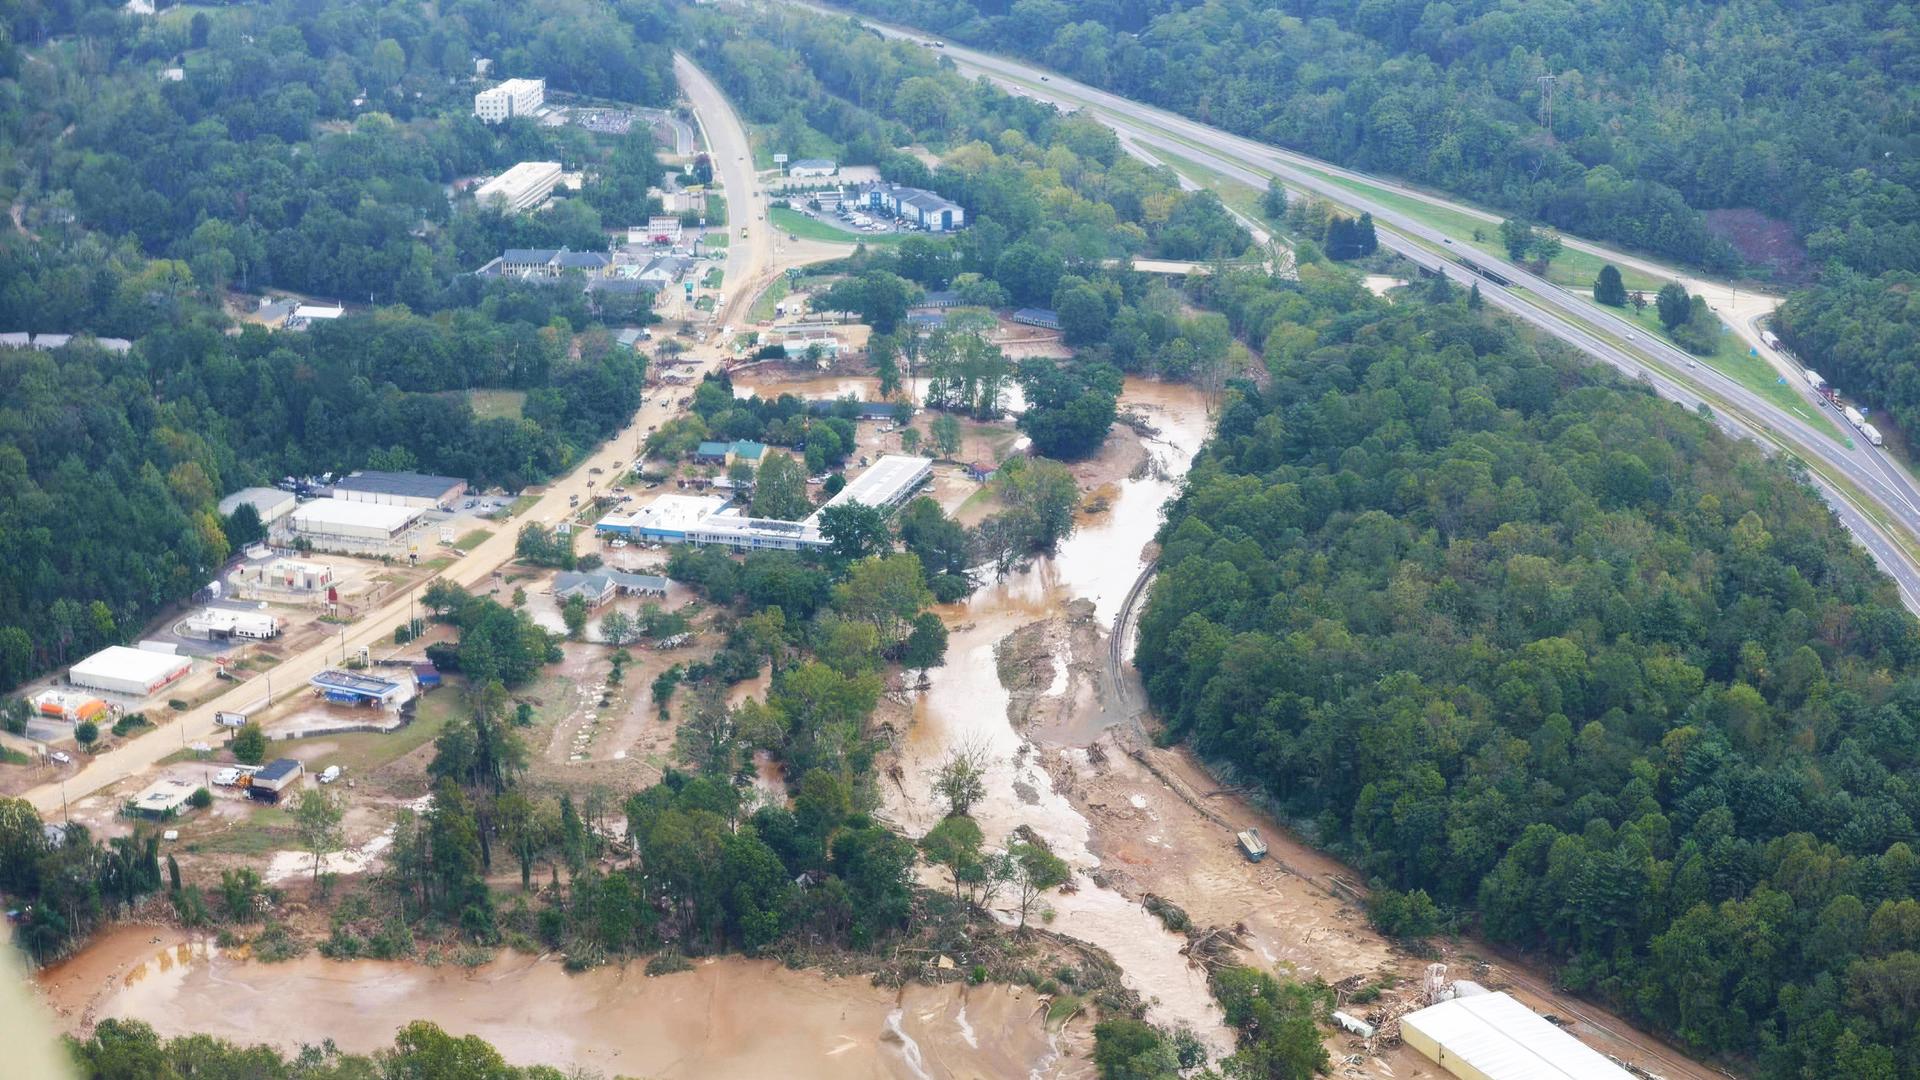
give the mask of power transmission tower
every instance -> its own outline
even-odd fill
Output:
[[[1542,102],[1542,125],[1548,133],[1552,135],[1552,101],[1557,78],[1554,74],[1537,75],[1536,82],[1540,89]]]

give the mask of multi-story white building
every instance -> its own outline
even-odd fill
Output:
[[[473,192],[477,202],[483,205],[496,200],[511,211],[530,210],[544,203],[561,178],[562,166],[557,162],[520,162],[504,173],[476,187]]]
[[[533,115],[544,103],[545,80],[517,78],[508,80],[476,94],[474,100],[475,115],[485,123],[493,124],[503,122],[509,118]]]

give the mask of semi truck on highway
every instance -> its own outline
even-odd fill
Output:
[[[1762,341],[1770,348],[1778,350],[1783,348],[1781,341],[1774,333],[1768,330],[1762,330],[1761,335]]]
[[[1826,380],[1816,371],[1812,369],[1803,369],[1803,377],[1811,389],[1818,393],[1823,392],[1827,386]]]
[[[1856,408],[1852,406],[1844,406],[1843,413],[1848,423],[1857,429],[1861,428],[1866,422],[1864,415]]]
[[[1862,423],[1858,428],[1871,445],[1878,447],[1884,445],[1884,438],[1874,425],[1870,423]]]

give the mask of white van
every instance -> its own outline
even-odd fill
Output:
[[[320,784],[330,784],[336,781],[340,776],[343,770],[337,765],[331,765],[321,772],[318,778]]]

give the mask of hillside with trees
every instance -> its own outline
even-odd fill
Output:
[[[1571,6],[1536,0],[1429,4],[1374,0],[1338,6],[1302,0],[1211,0],[1126,6],[1053,0],[1018,3],[854,0],[854,9],[1037,61],[1098,86],[1317,157],[1442,188],[1513,216],[1720,272],[1768,275],[1801,288],[1780,315],[1781,335],[1807,363],[1909,426],[1920,417],[1920,383],[1887,377],[1888,361],[1857,347],[1869,341],[1891,346],[1891,367],[1920,364],[1920,323],[1901,273],[1920,272],[1920,156],[1911,149],[1912,116],[1920,104],[1920,35],[1909,4],[1878,0],[1792,5],[1772,0]],[[1898,298],[1879,304],[1849,299],[1864,291]]]
[[[1236,384],[1162,531],[1162,564],[1141,622],[1136,660],[1169,732],[1267,794],[1284,817],[1371,876],[1385,901],[1405,890],[1477,924],[1490,939],[1557,957],[1563,982],[1670,1032],[1698,1052],[1757,1057],[1765,1077],[1911,1075],[1920,1064],[1915,992],[1920,986],[1920,861],[1912,851],[1920,778],[1914,717],[1920,694],[1920,631],[1882,575],[1793,469],[1642,390],[1537,347],[1459,301],[1388,305],[1252,279],[1220,282],[1213,297],[1243,333],[1267,340],[1268,385]]]

